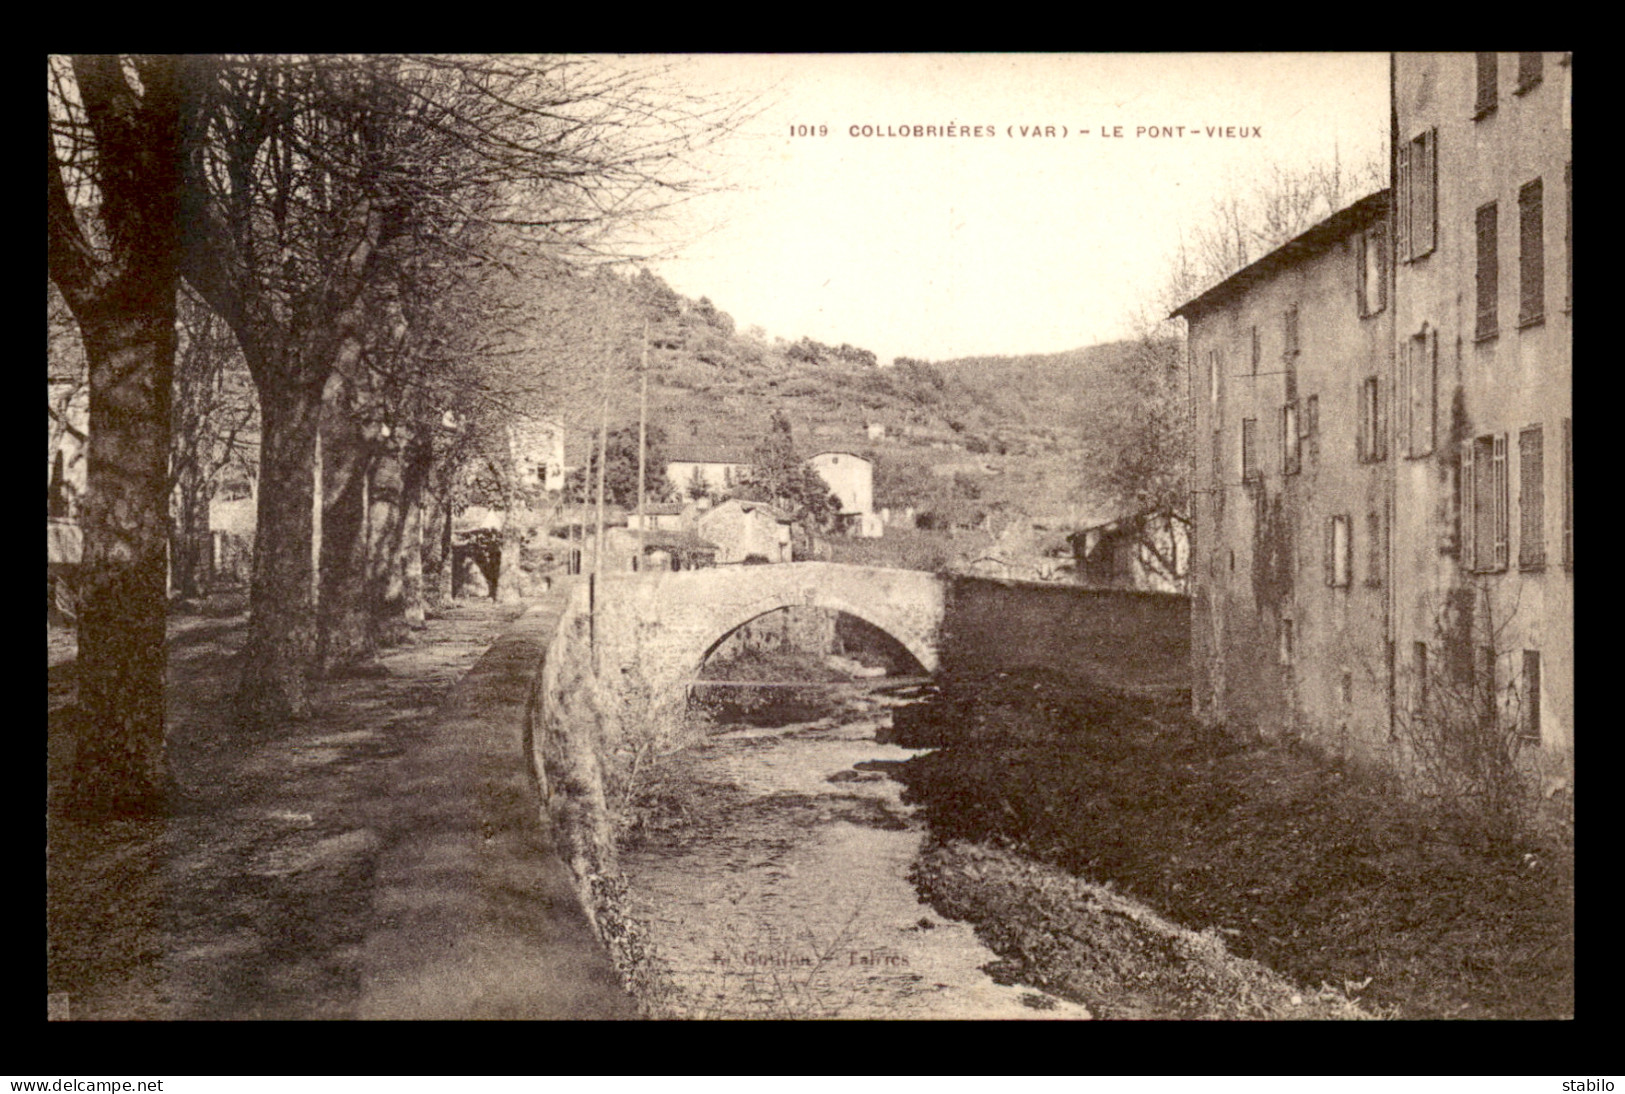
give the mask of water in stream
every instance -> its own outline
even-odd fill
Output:
[[[703,742],[663,761],[654,777],[659,809],[642,837],[622,853],[631,916],[643,926],[660,975],[645,1004],[658,1016],[696,1018],[1088,1018],[1085,1008],[1027,987],[998,984],[982,968],[998,960],[965,923],[944,919],[919,899],[908,873],[926,833],[885,768],[920,752],[875,741],[894,706],[911,700],[879,692],[850,692],[831,698],[825,717],[768,727],[736,722],[717,726]]]

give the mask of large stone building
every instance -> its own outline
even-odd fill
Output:
[[[1392,71],[1395,190],[1394,539],[1396,720],[1415,717],[1463,678],[1475,681],[1474,692],[1491,696],[1498,721],[1515,722],[1551,793],[1572,777],[1573,695],[1571,204],[1570,56],[1561,52],[1395,54]]]
[[[1392,66],[1393,186],[1336,214],[1177,310],[1188,321],[1195,436],[1193,598],[1194,704],[1208,718],[1311,737],[1341,751],[1414,769],[1448,733],[1502,735],[1550,795],[1572,780],[1573,713],[1569,57],[1562,54],[1395,54]]]
[[[850,534],[865,537],[875,537],[883,535],[884,525],[874,511],[873,498],[873,463],[855,452],[843,450],[832,450],[815,453],[806,462],[824,480],[830,491],[840,502],[840,517],[843,529]]]
[[[1318,734],[1338,745],[1381,749],[1389,733],[1384,619],[1386,600],[1384,433],[1379,386],[1392,340],[1384,267],[1387,191],[1353,204],[1186,304],[1176,313],[1188,319],[1196,455],[1191,556],[1193,699],[1199,715],[1271,734]]]

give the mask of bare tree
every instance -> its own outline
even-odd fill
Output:
[[[236,331],[259,389],[264,419],[260,511],[250,642],[240,696],[245,713],[262,719],[301,712],[318,635],[312,542],[316,531],[314,473],[324,394],[333,375],[357,376],[381,293],[379,277],[404,255],[434,254],[437,261],[480,267],[506,262],[501,246],[596,254],[613,246],[607,229],[649,213],[693,182],[677,169],[718,119],[658,93],[645,74],[617,71],[596,62],[539,58],[404,58],[215,60],[210,97],[197,113],[187,160],[188,278]],[[328,486],[328,509],[345,517],[321,536],[350,535],[360,490]],[[367,463],[323,451],[322,476],[365,474]],[[323,547],[321,566],[355,564],[356,552]],[[323,592],[347,597],[354,585],[325,575]]]
[[[173,58],[93,56],[48,64],[48,271],[78,323],[88,366],[90,414],[83,559],[79,593],[79,705],[83,715],[72,792],[76,804],[96,810],[152,809],[163,796],[166,560],[171,383],[175,363],[183,97],[180,66]]]

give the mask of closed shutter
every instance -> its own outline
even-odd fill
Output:
[[[1460,443],[1459,460],[1457,517],[1458,531],[1458,560],[1462,568],[1470,571],[1476,569],[1476,546],[1474,533],[1477,515],[1475,509],[1476,490],[1473,440],[1465,440]]]
[[[1563,424],[1563,540],[1564,563],[1566,567],[1572,568],[1573,562],[1572,529],[1573,519],[1572,450],[1572,438],[1571,419],[1565,418]]]
[[[1477,267],[1476,274],[1476,315],[1475,338],[1486,338],[1496,334],[1498,325],[1498,206],[1493,202],[1477,209],[1475,229]]]
[[[1426,343],[1422,361],[1422,396],[1419,403],[1420,423],[1419,438],[1420,448],[1414,455],[1428,455],[1432,453],[1436,442],[1437,394],[1437,363],[1438,329],[1429,326],[1426,330]]]
[[[1410,257],[1419,258],[1431,252],[1435,247],[1436,199],[1436,130],[1430,129],[1410,141],[1409,180],[1409,207]]]
[[[1492,501],[1495,507],[1494,534],[1494,567],[1498,570],[1506,570],[1509,559],[1509,516],[1507,470],[1507,436],[1503,433],[1495,435],[1493,442],[1492,467]]]
[[[1401,261],[1408,261],[1411,257],[1411,235],[1409,222],[1411,201],[1410,143],[1405,143],[1397,150],[1396,167],[1395,238],[1396,258]]]
[[[1544,295],[1543,184],[1539,178],[1521,188],[1519,193],[1520,275],[1520,323],[1534,323],[1543,317]]]
[[[1364,316],[1373,314],[1368,302],[1368,292],[1367,287],[1369,279],[1368,253],[1370,245],[1368,233],[1362,232],[1358,238],[1358,248],[1356,272],[1357,306],[1359,315]]]
[[[1521,430],[1519,438],[1520,502],[1520,539],[1519,568],[1538,569],[1544,566],[1544,496],[1543,429],[1538,425]]]

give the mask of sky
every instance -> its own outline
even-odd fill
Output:
[[[668,227],[679,250],[649,265],[687,297],[707,296],[743,329],[759,324],[771,336],[861,346],[882,360],[1055,352],[1128,336],[1181,239],[1222,193],[1253,184],[1272,164],[1355,163],[1386,158],[1388,71],[1387,54],[939,54],[935,55],[727,55],[678,58],[677,77],[691,93],[759,97],[760,113],[717,147],[707,166],[727,188],[690,201]],[[915,126],[934,126],[938,135],[913,135]]]

